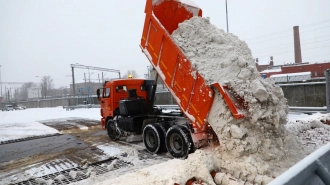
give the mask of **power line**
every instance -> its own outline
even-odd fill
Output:
[[[18,85],[28,83],[34,83],[32,82],[0,82],[0,84],[14,85]]]
[[[288,35],[287,35],[280,37],[278,37],[266,40],[262,41],[254,42],[248,44],[255,44],[265,42],[272,40],[276,40],[281,38],[292,37],[292,34]]]
[[[272,35],[279,33],[281,33],[289,31],[289,29],[284,29],[286,30],[281,31],[268,34],[260,36],[258,36],[246,39],[244,40],[251,40],[258,39]]]
[[[262,51],[267,50],[273,48],[281,48],[283,46],[293,45],[293,43],[288,43],[290,44],[282,44],[270,47],[268,47],[264,48],[264,47],[260,50],[258,51]],[[314,40],[330,36],[330,35],[326,35],[324,36],[316,37],[311,39],[307,39],[301,40],[301,43],[303,43],[302,45],[306,44],[304,43],[305,41]],[[323,42],[321,41],[314,41],[317,42]],[[288,47],[283,47],[286,48]]]
[[[301,44],[301,46],[303,46],[317,43],[321,42],[330,41],[330,39],[326,39],[328,40],[323,40],[319,41],[311,42]],[[274,49],[269,49],[267,50],[262,50],[256,51],[260,53],[271,51]],[[281,48],[283,47],[279,48],[282,49],[288,48],[293,46],[286,46],[289,45],[293,45],[291,44],[285,44],[286,47]],[[278,47],[276,50],[275,48],[275,51],[279,49]]]
[[[330,54],[327,54],[323,55],[313,55],[305,57],[302,58],[306,59],[313,58],[318,58],[326,56],[330,56]],[[330,59],[329,58],[329,60],[330,60]]]
[[[323,57],[330,56],[330,54],[328,53],[324,54],[320,54],[314,55],[304,56],[302,57],[305,62],[307,59],[314,58],[318,58]],[[293,56],[289,58],[284,58],[280,59],[283,61],[292,60],[290,61],[294,60],[294,56]],[[270,57],[268,56],[261,56],[259,57],[258,58],[266,57]],[[323,60],[328,60],[330,63],[330,58],[329,59],[325,59]],[[277,54],[273,55],[273,56],[277,56],[275,55]],[[289,51],[288,53],[290,53]]]
[[[330,22],[330,19],[325,19],[327,20],[319,21],[317,22],[304,25],[301,25],[301,27],[308,27],[313,25],[320,24],[326,22]]]
[[[300,31],[300,33],[304,33],[313,31],[321,29],[330,27],[330,24],[329,26],[321,27],[322,28],[317,28],[305,31]]]
[[[315,47],[304,49],[301,50],[308,50],[322,47],[329,46],[330,46],[330,45],[325,45],[321,46]]]
[[[273,40],[277,40],[282,38],[291,37],[294,35],[292,34],[289,35],[281,36],[282,37],[277,37],[270,39],[265,40],[256,42],[251,42],[253,43],[250,42],[249,44],[253,44],[251,45],[261,43]],[[316,28],[318,29],[309,30],[301,32],[300,33],[300,34],[303,33],[309,32],[321,29],[330,27],[330,26],[325,26],[327,27]]]
[[[303,51],[308,50],[319,48],[327,46],[330,46],[330,45],[323,45],[325,46],[321,46],[315,47],[302,49]],[[287,54],[288,53],[292,53],[295,51],[289,51],[280,53],[272,54],[273,56],[278,55]],[[258,58],[261,57],[259,58],[263,57],[266,57],[270,55],[265,55],[263,56],[258,56]]]
[[[314,55],[304,56],[302,57],[304,61],[305,60],[311,58],[318,58],[328,56],[330,56],[330,54],[328,53],[326,54],[320,54]],[[289,58],[282,58],[282,60],[292,60],[293,58],[293,56]],[[326,59],[330,61],[330,57],[329,59]]]
[[[245,39],[246,40],[253,40],[258,39],[269,36],[273,36],[275,34],[281,33],[289,31],[292,31],[292,29],[285,29],[280,31],[267,34],[254,37]],[[309,26],[320,24],[326,22],[330,22],[330,19],[326,19],[326,20],[316,22],[303,25],[298,26],[302,29],[305,29],[305,27],[311,27]]]

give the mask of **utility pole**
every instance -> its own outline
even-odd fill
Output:
[[[330,69],[326,69],[328,70],[324,71],[324,73],[326,81],[326,103],[327,111],[329,114],[330,110],[330,82],[329,84],[330,80],[330,73],[329,75]]]
[[[91,77],[90,72],[88,68],[89,81],[89,85],[91,81],[90,80],[90,75]]]
[[[1,92],[0,97],[2,97],[2,86],[1,73],[1,64],[0,67],[0,80],[1,88]]]
[[[84,72],[84,76],[85,86],[86,89],[86,74]]]
[[[229,32],[228,19],[228,13],[227,4],[227,0],[226,1],[226,16],[227,30],[227,34]]]
[[[72,68],[72,83],[73,93],[72,91],[74,97],[76,95],[75,88],[75,84],[74,71],[74,67],[70,67]]]

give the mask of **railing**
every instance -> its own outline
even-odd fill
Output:
[[[326,113],[328,112],[326,107],[288,107],[290,108],[290,112],[295,112],[310,113],[315,113],[317,112]]]
[[[68,106],[63,106],[63,110],[64,109],[68,110],[66,111],[71,110],[85,108],[100,108],[100,104],[82,104],[78,105]]]
[[[330,163],[330,142],[328,144],[320,148],[293,166],[274,180],[267,185],[271,185],[298,185],[309,184],[330,185],[330,175],[329,171]]]
[[[289,107],[290,111],[290,112],[294,112],[309,113],[314,113],[318,112],[325,113],[327,112],[327,108],[325,107]],[[178,105],[154,105],[156,106],[163,109],[164,110],[170,110],[168,109],[174,110],[178,110],[180,109]]]

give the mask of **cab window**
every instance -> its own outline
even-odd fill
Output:
[[[127,92],[127,87],[125,86],[116,86],[116,92]]]
[[[110,88],[104,88],[103,95],[104,98],[106,98],[110,97]]]
[[[140,87],[141,92],[142,91],[146,91],[146,87],[147,86],[143,85],[141,86]]]

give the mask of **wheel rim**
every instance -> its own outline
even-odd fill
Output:
[[[117,139],[119,137],[119,133],[114,122],[112,122],[108,124],[108,135],[109,135],[111,139]]]
[[[152,148],[155,147],[156,143],[156,134],[154,132],[150,131],[148,131],[146,135],[146,142],[148,146]]]
[[[115,124],[110,124],[110,133],[114,138],[116,135],[116,129],[114,125]]]
[[[170,146],[172,150],[176,153],[179,153],[183,151],[183,140],[181,136],[179,134],[175,133],[171,135],[170,138]]]

